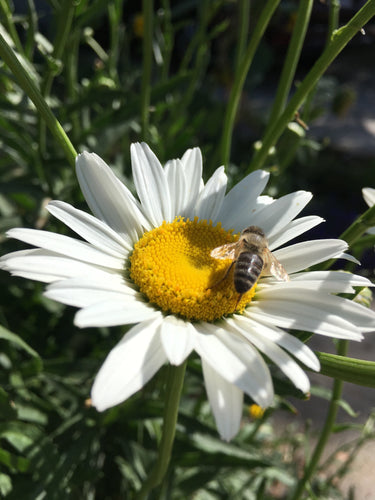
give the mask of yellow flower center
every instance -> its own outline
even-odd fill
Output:
[[[165,312],[175,314],[191,320],[213,321],[236,311],[242,311],[249,302],[255,293],[255,287],[241,296],[235,290],[233,280],[233,267],[225,279],[223,279],[231,263],[229,259],[221,260],[212,258],[209,253],[216,247],[239,240],[237,235],[233,235],[231,231],[225,231],[220,224],[213,226],[211,222],[177,218],[171,223],[166,223],[144,234],[136,244],[130,259],[130,277],[150,302],[155,304]]]

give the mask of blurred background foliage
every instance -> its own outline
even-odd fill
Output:
[[[131,186],[129,147],[133,141],[146,140],[162,161],[181,156],[186,149],[195,146],[202,148],[206,179],[220,163],[223,120],[237,67],[241,66],[244,46],[254,29],[263,6],[263,1],[198,0],[160,1],[153,5],[152,58],[150,82],[145,88],[144,57],[145,22],[140,1],[101,0],[0,0],[0,31],[14,49],[78,151],[95,151]],[[88,399],[93,378],[106,355],[124,333],[124,328],[80,330],[73,326],[74,311],[42,297],[43,285],[1,274],[0,333],[0,496],[12,499],[130,499],[143,482],[155,458],[163,403],[163,373],[127,402],[100,415],[90,407]],[[230,445],[219,440],[207,405],[199,362],[192,357],[188,367],[172,463],[167,479],[152,498],[243,499],[287,498],[305,464],[310,434],[287,426],[283,434],[272,424],[271,409],[259,418],[245,413],[243,430]],[[67,229],[49,216],[44,207],[50,199],[61,199],[87,211],[74,172],[63,151],[5,64],[0,61],[0,232],[1,254],[23,247],[16,242],[5,239],[4,232],[14,226],[30,227],[66,233]],[[365,185],[374,186],[374,155],[355,157],[336,150],[327,138],[318,140],[305,129],[326,112],[344,116],[356,99],[356,92],[331,73],[321,79],[297,121],[290,124],[264,166],[274,174],[269,193],[278,196],[295,189],[309,189],[317,195],[309,210],[330,220],[317,236],[337,237],[365,207],[359,190]],[[267,123],[277,83],[296,19],[299,1],[282,0],[258,48],[246,81],[234,127],[230,163],[226,168],[231,184],[242,178]],[[296,87],[324,49],[330,27],[330,6],[323,2],[315,2],[294,82]],[[316,477],[311,484],[311,498],[343,498],[337,487],[337,479],[345,475],[351,455],[323,481]],[[275,407],[293,414],[294,408],[288,397],[302,397],[275,371],[275,383],[279,397]],[[367,26],[367,36],[357,35],[347,49],[352,52],[374,49],[374,24]],[[373,435],[373,420],[371,416],[354,446],[358,448]],[[354,1],[340,11],[340,24],[349,19],[363,3]],[[373,278],[373,253],[366,253],[364,273]],[[149,92],[148,116],[143,115]],[[245,37],[239,38],[239,29],[244,29]],[[342,402],[349,415],[354,412]]]

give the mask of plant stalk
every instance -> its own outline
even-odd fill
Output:
[[[164,410],[162,436],[159,447],[158,458],[149,476],[136,496],[136,500],[141,500],[146,498],[150,491],[161,483],[164,477],[169,465],[175,435],[179,404],[182,390],[187,361],[179,366],[175,366],[169,365],[168,370],[169,370],[166,388],[166,398]]]
[[[0,33],[0,57],[10,69],[16,81],[31,100],[46,123],[52,133],[60,144],[70,164],[74,167],[77,153],[61,125],[50,109],[39,89],[31,78],[18,59],[15,53]]]
[[[75,0],[65,0],[62,4],[59,11],[59,15],[57,16],[58,22],[52,57],[56,62],[56,64],[61,64],[61,59],[65,50],[71,30],[76,4]],[[41,92],[46,100],[50,95],[54,79],[58,71],[50,65],[47,70],[41,86]],[[43,120],[39,120],[39,146],[42,158],[46,153],[46,121],[42,119]]]
[[[343,387],[343,381],[335,379],[333,385],[332,393],[327,415],[324,425],[317,444],[315,448],[312,456],[303,476],[299,481],[296,489],[290,500],[300,500],[309,482],[319,463],[321,457],[335,424]],[[348,342],[347,340],[339,340],[337,350],[337,355],[344,356],[347,354]]]
[[[141,135],[143,141],[147,141],[149,136],[149,125],[150,103],[151,82],[152,62],[153,48],[152,50],[153,38],[153,0],[143,0],[142,4],[143,8],[144,29],[143,34],[143,55],[142,70],[141,93]]]
[[[275,98],[268,122],[269,126],[278,118],[285,108],[287,100],[292,84],[303,45],[311,14],[313,0],[301,0],[298,10],[294,28],[287,52]]]
[[[238,65],[225,115],[221,143],[221,161],[226,167],[229,164],[232,138],[234,125],[242,91],[248,72],[257,48],[273,14],[278,5],[281,0],[269,0],[262,11],[242,60],[242,64]]]

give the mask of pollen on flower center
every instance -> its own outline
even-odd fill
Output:
[[[233,286],[233,269],[226,278],[222,279],[231,263],[231,260],[219,260],[211,257],[210,253],[215,247],[235,241],[239,238],[231,232],[223,229],[220,224],[213,226],[211,222],[177,218],[171,223],[164,222],[161,226],[146,233],[136,244],[130,259],[130,277],[139,288],[142,293],[146,295],[150,302],[156,304],[165,312],[176,314],[191,320],[213,321],[237,310],[242,310],[251,299],[255,292],[254,288],[240,297]]]

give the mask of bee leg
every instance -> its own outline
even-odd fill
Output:
[[[229,273],[236,261],[233,261],[228,268],[223,277],[214,284],[211,286],[207,287],[207,289],[212,289],[216,287],[224,281],[227,277]]]
[[[239,302],[241,299],[243,295],[243,293],[240,293],[238,296],[238,297],[234,311],[235,313],[237,310],[237,309]]]

